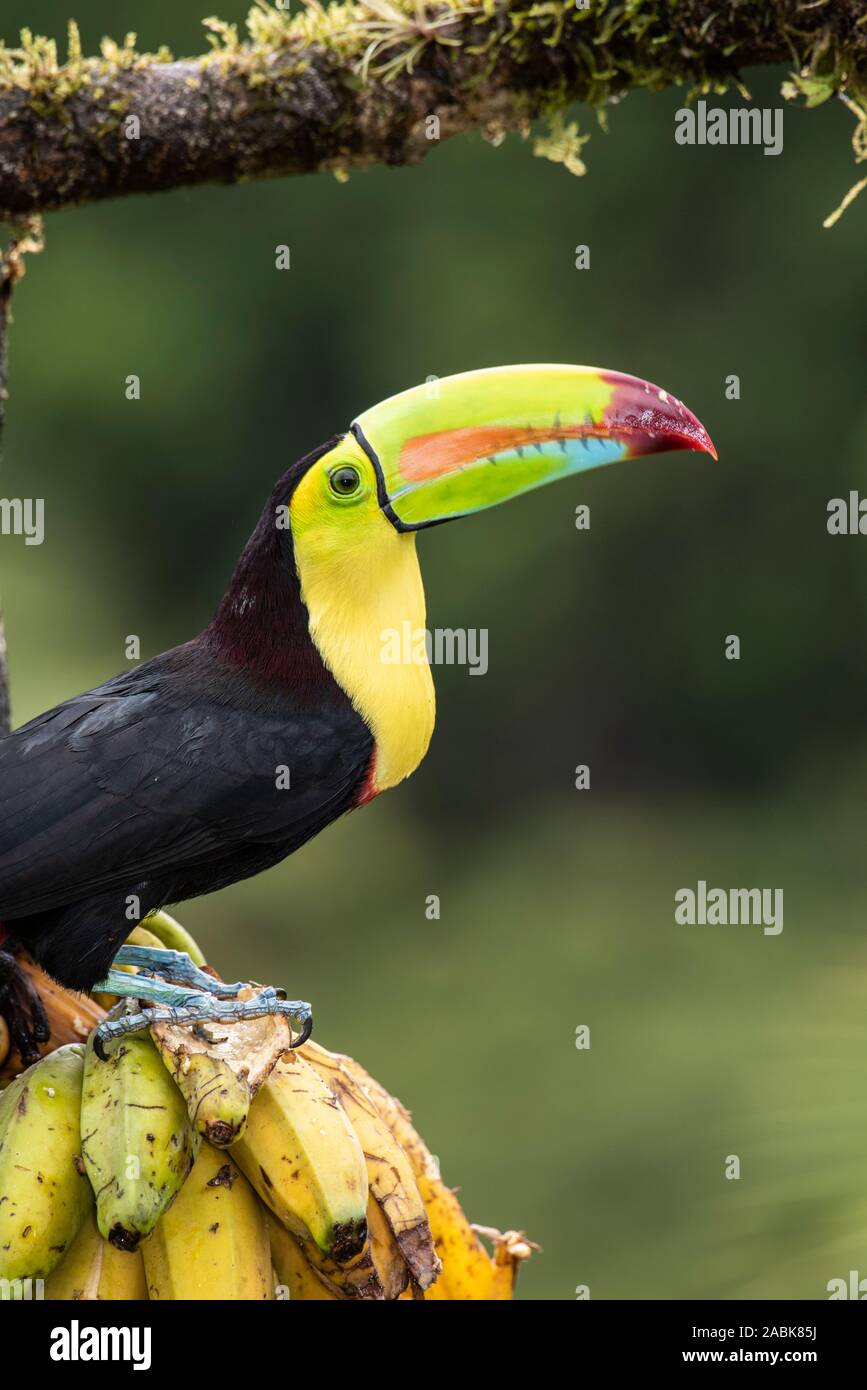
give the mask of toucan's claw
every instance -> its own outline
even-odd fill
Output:
[[[122,964],[135,964],[140,970],[146,965],[160,974],[131,974],[111,968],[106,979],[94,987],[99,991],[120,994],[152,1006],[101,1023],[94,1032],[93,1044],[96,1055],[106,1061],[106,1046],[127,1034],[146,1030],[158,1022],[190,1027],[207,1041],[221,1041],[207,1035],[200,1027],[205,1022],[231,1023],[273,1014],[283,1015],[300,1027],[299,1036],[290,1044],[293,1048],[301,1046],[310,1036],[313,1024],[311,1007],[307,1002],[286,1000],[284,990],[269,986],[248,999],[217,997],[224,994],[236,996],[245,984],[226,985],[201,972],[183,953],[164,951],[143,947],[124,947],[116,959]],[[186,982],[198,984],[200,979],[205,989],[184,988]],[[173,983],[162,977],[163,971],[171,976]]]

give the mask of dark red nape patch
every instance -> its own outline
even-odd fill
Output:
[[[213,620],[199,640],[222,661],[239,670],[255,686],[288,692],[299,698],[318,697],[335,684],[311,638],[307,610],[302,601],[297,579],[267,544],[259,556],[246,553]]]
[[[248,680],[260,688],[290,693],[300,702],[313,705],[324,698],[348,699],[326,667],[310,635],[308,613],[302,598],[290,529],[277,529],[278,508],[288,507],[298,482],[310,466],[336,443],[336,436],[293,466],[277,484],[237,564],[213,620],[197,640],[222,661],[242,672]]]

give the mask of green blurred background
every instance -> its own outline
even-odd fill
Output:
[[[46,498],[47,538],[41,549],[3,539],[2,568],[16,723],[124,668],[126,634],[139,634],[144,657],[184,640],[205,624],[276,476],[368,404],[428,376],[509,361],[584,361],[644,375],[682,396],[710,428],[721,462],[683,454],[603,470],[420,539],[431,626],[489,628],[491,669],[483,680],[455,667],[437,670],[438,726],[429,756],[411,783],[343,822],[272,873],[182,909],[224,973],[271,979],[314,1001],[320,1041],[355,1054],[407,1103],[474,1221],[524,1229],[545,1248],[521,1275],[522,1297],[568,1299],[585,1283],[593,1298],[824,1297],[827,1280],[867,1266],[867,946],[863,930],[867,541],[826,535],[827,499],[866,484],[864,199],[829,233],[819,225],[854,179],[846,111],[786,112],[784,153],[676,146],[672,133],[681,93],[630,96],[584,150],[590,173],[577,180],[514,137],[497,151],[476,137],[444,144],[420,168],[185,192],[54,215],[16,299],[2,495]],[[88,0],[74,11],[90,52],[102,34],[138,30],[140,47],[201,52],[200,11],[193,2]],[[753,927],[677,927],[673,893],[703,877],[712,885],[784,888],[785,931],[774,938]],[[13,44],[20,24],[63,37],[69,2],[5,0],[0,35]],[[747,75],[757,105],[777,105],[781,73]],[[592,790],[573,790],[575,764],[591,765]],[[727,633],[742,637],[741,662],[723,659]],[[577,503],[591,504],[591,531],[573,529]],[[124,399],[126,374],[142,377],[141,402]],[[277,244],[291,246],[292,271],[274,269]],[[573,269],[576,244],[590,244],[591,269]],[[741,1181],[724,1179],[726,1155],[741,1157]],[[727,374],[740,375],[741,400],[724,398]],[[579,1024],[593,1030],[588,1053],[573,1045]],[[441,920],[426,920],[425,898],[440,895]]]

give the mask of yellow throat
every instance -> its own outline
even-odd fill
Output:
[[[435,720],[435,693],[423,641],[426,617],[424,592],[416,554],[415,533],[399,533],[379,509],[371,463],[351,435],[303,475],[290,503],[290,522],[302,596],[309,615],[310,633],[323,661],[373,733],[376,749],[373,785],[377,793],[395,785],[414,772],[427,751]],[[336,458],[350,461],[368,475],[368,493],[359,505],[341,511],[328,505],[327,478]]]

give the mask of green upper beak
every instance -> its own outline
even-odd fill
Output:
[[[692,449],[716,455],[711,439],[698,419],[676,398],[646,381],[616,372],[566,365],[526,365],[486,369],[429,381],[385,400],[359,416],[351,428],[377,468],[380,505],[398,530],[414,530],[473,513],[550,482],[614,461],[667,450]]]

